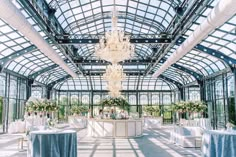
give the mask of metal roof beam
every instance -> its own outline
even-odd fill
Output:
[[[37,47],[33,45],[30,46],[18,51],[16,51],[7,56],[4,57],[0,59],[0,64],[3,69],[8,62],[13,60],[21,56],[31,52],[38,49],[37,48]]]
[[[204,76],[190,69],[176,63],[172,64],[171,66],[180,70],[187,73],[188,74],[192,75],[196,80],[200,80],[203,79]],[[162,63],[166,61],[166,59],[162,59],[158,62],[161,63]]]
[[[175,64],[172,65],[172,67],[176,68],[191,75],[197,80],[201,80],[203,77],[204,76],[200,74],[195,72],[192,70],[182,66],[175,63]],[[122,62],[119,63],[122,65],[130,65],[139,64],[137,65],[144,64],[154,63],[157,61],[155,60],[150,59],[140,60],[136,60],[132,59],[134,60],[126,60]],[[102,60],[87,60],[81,59],[79,60],[75,60],[75,63],[78,64],[83,64],[100,65],[109,65],[110,63],[106,61]],[[48,71],[49,70],[51,70],[59,66],[55,64],[40,70],[30,75],[29,74],[29,78],[34,79],[41,74]],[[141,69],[124,69],[124,72],[128,74],[126,75],[131,75],[133,74],[129,71],[145,71]],[[88,71],[86,70],[82,70],[83,74],[88,75]],[[103,69],[94,69],[94,71],[98,71],[105,72]],[[166,59],[163,59],[158,62],[162,63],[166,61]],[[64,60],[65,62],[68,60]],[[144,74],[145,73],[141,74],[144,75]]]
[[[159,78],[160,78],[176,85],[178,88],[183,87],[183,83],[182,85],[181,83],[170,78],[163,75],[160,75]],[[69,75],[67,75],[63,77],[48,84],[48,87],[52,87],[56,84],[63,81],[67,80],[67,79],[72,77]],[[90,73],[88,74],[91,78],[91,76],[97,76],[102,74],[100,73]],[[133,73],[133,74],[138,76],[145,75],[144,73]]]
[[[14,52],[9,55],[4,57],[0,59],[0,67],[4,68],[6,64],[15,59],[19,57],[32,52],[38,49],[35,45],[31,45],[27,47],[20,50]],[[49,44],[50,40],[48,39],[46,39]]]
[[[236,59],[234,59],[228,56],[221,52],[207,47],[200,44],[197,44],[194,48],[195,50],[200,51],[214,57],[218,58],[218,59],[223,61],[230,67],[232,67],[234,63],[235,65],[236,63]],[[181,45],[185,40],[185,38],[181,37],[177,40],[176,44],[179,45]]]
[[[71,76],[69,75],[67,75],[63,77],[58,79],[57,80],[52,82],[47,85],[48,87],[52,87],[57,83],[61,82],[69,78],[71,78]]]
[[[38,23],[52,41],[56,43],[55,40],[55,34],[60,33],[65,34],[65,32],[60,24],[54,14],[55,12],[55,10],[49,6],[46,0],[20,0],[20,2],[24,7],[38,22]],[[72,64],[74,64],[72,57],[74,56],[74,52],[73,51],[74,47],[72,46],[65,46],[58,44],[57,45],[62,49],[62,53],[69,59]],[[79,70],[83,69],[81,68],[83,67],[79,67]]]
[[[148,74],[152,71],[162,58],[164,58],[171,48],[175,45],[177,40],[182,34],[181,32],[184,32],[187,28],[190,24],[191,25],[194,20],[194,18],[197,14],[197,13],[201,12],[202,8],[203,10],[207,4],[207,2],[210,0],[195,0],[192,4],[190,8],[185,11],[185,14],[178,20],[177,24],[175,24],[172,32],[173,36],[171,37],[173,38],[171,43],[168,45],[162,45],[161,48],[159,48],[158,52],[152,57],[155,59],[157,59],[157,62],[148,66],[147,74]]]
[[[94,44],[99,43],[99,39],[103,37],[105,35],[56,35],[56,36],[55,40],[60,44],[65,45],[82,44]],[[136,44],[134,43],[141,44],[139,43],[145,44],[149,44],[153,43],[160,44],[166,44],[171,43],[172,39],[171,35],[164,34],[162,35],[150,35],[146,34],[148,35],[131,35],[130,40],[130,42]]]

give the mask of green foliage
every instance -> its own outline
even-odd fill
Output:
[[[59,109],[55,102],[52,101],[47,99],[34,99],[33,98],[29,99],[26,103],[25,110],[27,112],[39,112],[48,111],[46,112],[57,111]]]
[[[80,106],[84,104],[80,101],[78,101],[78,98],[71,98],[71,105],[76,105]]]
[[[59,105],[68,105],[68,98],[66,97],[61,97],[61,99],[59,101]]]
[[[102,107],[103,109],[106,105],[106,107],[118,107],[125,110],[129,111],[130,110],[130,106],[127,100],[121,97],[115,97],[117,98],[110,97],[112,98],[107,98],[102,100],[100,103],[100,104]]]
[[[61,106],[63,105],[59,106],[59,112],[58,113],[59,119],[65,119],[65,110],[66,106]]]
[[[230,97],[229,100],[229,122],[235,125],[236,125],[235,112],[235,99],[234,101],[235,98],[234,97]]]
[[[204,102],[200,101],[181,101],[173,105],[173,111],[184,113],[185,112],[204,112],[207,108],[206,104]]]
[[[76,105],[74,105],[70,108],[72,109],[70,110],[72,114],[78,114],[83,113],[87,113],[89,109],[88,108],[88,107],[84,105],[80,106]]]
[[[159,116],[159,110],[160,112],[159,106],[145,106],[144,108],[144,112],[148,113],[149,115],[158,116]]]
[[[172,105],[174,104],[169,104],[171,105],[164,105],[163,108],[163,115],[164,119],[171,119],[172,117]]]

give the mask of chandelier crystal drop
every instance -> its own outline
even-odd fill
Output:
[[[124,80],[125,76],[125,74],[123,72],[122,66],[120,65],[115,64],[113,65],[109,65],[106,70],[106,72],[103,76],[103,79],[107,81],[108,82],[107,84],[107,88],[110,92],[109,91],[109,95],[113,97],[117,97],[121,95],[120,90],[121,92],[122,86],[121,81]]]
[[[108,82],[107,87],[108,90],[111,91],[120,91],[122,88],[121,82],[117,81],[118,82]]]
[[[100,59],[108,61],[112,63],[112,64],[116,64],[121,61],[123,61],[129,59],[133,56],[134,52],[134,45],[129,42],[130,41],[130,37],[129,36],[125,36],[124,32],[120,30],[118,30],[117,23],[118,19],[117,16],[117,12],[114,3],[114,7],[112,17],[112,30],[105,33],[105,37],[102,37],[97,45],[95,45],[95,55],[99,57]]]
[[[124,75],[123,70],[121,65],[113,64],[114,65],[109,65],[106,69],[106,71],[104,75],[103,74],[103,79],[109,82],[117,81],[121,81],[125,79],[125,73]]]
[[[119,91],[110,91],[108,94],[112,97],[120,97],[121,96],[121,92]]]
[[[115,97],[119,97],[121,94],[121,92],[120,92],[122,88],[121,81],[115,81],[111,82],[108,82],[108,84],[107,88],[110,92],[109,93],[110,96]]]
[[[112,63],[112,65],[109,65],[106,70],[105,74],[103,75],[103,79],[107,81],[107,88],[110,92],[109,93],[110,96],[114,97],[118,97],[121,95],[122,85],[121,83],[123,79],[124,81],[125,75],[121,65],[118,65],[118,63],[127,59],[129,59],[133,56],[134,52],[134,45],[129,42],[130,40],[129,36],[126,36],[124,32],[118,29],[117,23],[118,21],[117,15],[117,11],[115,5],[115,0],[114,0],[114,4],[112,16],[112,29],[109,31],[105,33],[105,37],[102,37],[97,45],[95,45],[95,55],[99,57],[100,59],[108,61]]]

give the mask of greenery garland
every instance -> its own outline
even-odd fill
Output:
[[[130,109],[130,106],[127,100],[121,97],[115,97],[117,98],[109,97],[111,98],[106,98],[101,101],[100,104],[102,107],[102,108],[107,107],[118,107],[127,111],[131,110]]]

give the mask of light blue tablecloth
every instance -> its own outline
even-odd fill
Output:
[[[236,132],[232,131],[228,131],[210,130],[204,132],[202,140],[202,157],[236,157]]]
[[[70,130],[60,131],[56,131],[45,130],[41,131],[32,131],[30,134],[31,149],[30,153],[32,157],[77,157],[77,135],[75,131]]]

